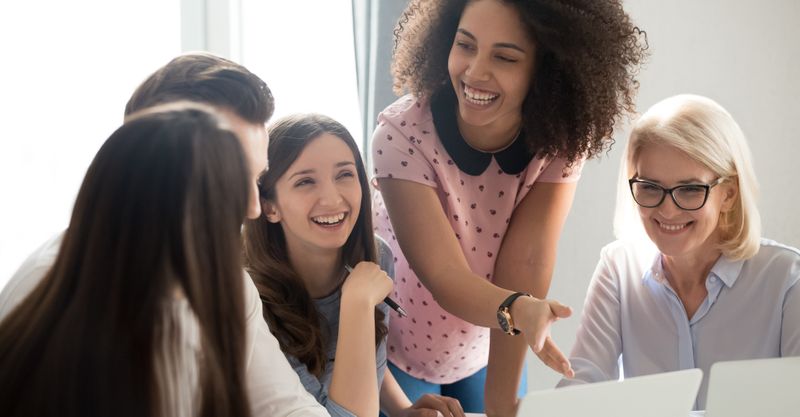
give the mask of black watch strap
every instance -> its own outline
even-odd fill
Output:
[[[510,312],[510,308],[514,301],[521,296],[526,296],[531,297],[531,295],[523,292],[515,292],[505,299],[498,308],[497,315],[499,326],[507,335],[517,335],[521,333],[518,329],[514,327],[514,321]]]
[[[501,309],[504,308],[510,308],[510,307],[517,298],[521,296],[531,296],[530,294],[521,292],[515,292],[506,298],[501,304],[499,308]]]

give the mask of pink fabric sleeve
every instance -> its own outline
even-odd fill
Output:
[[[379,116],[378,125],[373,135],[372,144],[372,155],[374,167],[373,174],[373,180],[380,178],[393,178],[407,180],[427,185],[436,188],[437,184],[434,180],[436,176],[433,168],[425,155],[425,147],[433,145],[423,144],[421,140],[417,140],[413,128],[408,128],[409,123],[404,126],[394,126],[396,121],[387,119],[383,116]]]
[[[562,158],[554,158],[541,173],[537,179],[536,182],[555,183],[566,183],[577,182],[580,178],[585,159],[582,158],[569,167],[567,165],[567,160]]]

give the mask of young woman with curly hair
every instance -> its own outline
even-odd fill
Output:
[[[386,369],[386,339],[389,307],[382,301],[392,289],[393,257],[387,244],[374,238],[369,184],[358,147],[345,127],[328,117],[310,114],[284,117],[270,127],[269,168],[259,179],[263,215],[245,223],[245,264],[260,293],[267,323],[306,389],[334,416],[377,415],[380,408],[391,415],[408,416],[439,411],[447,417],[464,417],[455,400],[433,395],[425,396],[412,405]]]
[[[396,286],[394,295],[410,314],[408,318],[393,321],[388,340],[390,368],[411,399],[428,391],[458,397],[465,410],[496,415],[514,415],[527,343],[545,363],[566,376],[573,374],[568,361],[549,338],[549,327],[557,318],[570,316],[570,309],[554,301],[543,300],[549,288],[559,236],[571,204],[584,160],[607,150],[615,121],[634,109],[637,70],[645,55],[646,38],[623,11],[620,1],[412,0],[398,24],[392,69],[397,92],[409,92],[381,113],[373,139],[374,175],[379,192],[375,198],[377,233],[389,242],[395,255]]]

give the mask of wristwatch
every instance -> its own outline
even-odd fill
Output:
[[[530,294],[521,292],[515,292],[504,300],[499,307],[497,311],[497,318],[501,329],[508,335],[517,335],[522,332],[514,327],[514,322],[511,315],[511,306],[516,299],[521,296],[533,297]]]

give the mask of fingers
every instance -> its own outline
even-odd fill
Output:
[[[430,409],[434,411],[437,411],[445,417],[464,417],[465,415],[460,403],[457,399],[453,398],[431,394],[425,394],[417,400],[411,408],[419,410],[424,409]]]
[[[538,354],[543,348],[545,342],[549,336],[549,332],[550,322],[544,322],[539,324],[541,325],[535,327],[531,333],[525,335],[528,343],[534,352]]]
[[[351,300],[363,300],[372,305],[377,305],[390,293],[393,287],[393,281],[388,276],[377,264],[370,262],[359,262],[352,270],[345,280],[342,288],[343,294],[348,294]]]
[[[566,318],[572,315],[572,309],[568,306],[564,305],[557,301],[553,300],[547,300],[548,305],[549,304],[551,312],[558,318]]]
[[[416,409],[410,410],[406,416],[409,417],[438,417],[443,415],[436,410],[427,408],[422,408],[420,409]]]
[[[551,338],[548,337],[541,351],[536,353],[540,360],[546,365],[552,369],[568,378],[574,378],[574,373],[568,359],[557,347]]]

